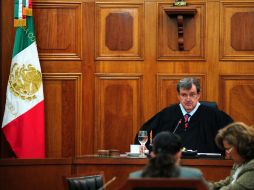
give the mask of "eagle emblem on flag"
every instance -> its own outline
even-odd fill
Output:
[[[42,75],[40,71],[36,69],[33,65],[29,64],[25,65],[24,63],[21,67],[18,63],[14,63],[12,67],[11,68],[9,79],[9,86],[12,93],[17,97],[21,98],[21,99],[30,101],[36,98],[36,94],[40,88],[42,84]]]

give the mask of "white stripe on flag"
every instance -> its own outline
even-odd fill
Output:
[[[11,121],[29,110],[44,99],[43,93],[43,89],[42,84],[36,94],[36,98],[30,101],[21,99],[22,98],[17,97],[11,92],[9,88],[9,83],[8,85],[6,97],[6,108],[4,109],[8,109],[10,110],[5,112],[3,120],[2,127],[9,123]],[[41,71],[40,66],[36,44],[35,42],[29,46],[15,56],[12,60],[12,64],[17,63],[20,65],[25,65],[32,64],[37,70]]]
[[[22,0],[19,0],[19,5],[18,14],[18,18],[21,19],[22,19],[22,12],[23,4]]]

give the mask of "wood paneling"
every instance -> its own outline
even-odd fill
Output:
[[[134,28],[133,21],[133,17],[128,13],[130,12],[124,12],[120,13],[110,13],[106,18],[106,29],[105,33],[106,37],[105,42],[106,46],[112,51],[126,51],[133,47],[133,32],[132,32]]]
[[[76,176],[91,175],[104,173],[105,181],[107,182],[114,177],[116,177],[115,181],[107,187],[107,190],[117,190],[127,179],[129,173],[140,169],[144,167],[148,160],[147,159],[119,157],[109,158],[102,158],[94,156],[87,157],[89,156],[76,159],[28,159],[30,160],[22,159],[12,159],[0,160],[0,184],[1,190],[32,190],[36,189],[41,190],[68,190],[67,185],[65,182],[65,177]],[[197,159],[193,160],[189,159],[183,159],[182,164],[186,166],[200,168],[204,174],[205,177],[210,180],[215,180],[223,178],[229,174],[233,162],[230,160],[213,160]]]
[[[157,46],[158,50],[158,54],[157,56],[159,60],[205,60],[205,39],[204,37],[206,28],[205,25],[206,16],[205,11],[205,4],[193,4],[191,5],[197,9],[197,13],[191,17],[186,17],[183,21],[183,27],[184,33],[183,37],[184,41],[184,51],[178,51],[178,33],[177,18],[172,16],[168,16],[164,9],[170,9],[172,5],[159,3],[158,14],[158,42]]]
[[[57,2],[59,3],[45,1],[41,1],[33,3],[33,10],[35,17],[35,23],[37,40],[39,55],[41,60],[80,60],[82,57],[82,35],[81,31],[82,27],[81,3],[73,2]]]
[[[253,25],[254,19],[253,20],[254,8],[254,3],[252,2],[223,2],[221,5],[221,13],[220,26],[221,30],[220,33],[221,37],[220,46],[220,56],[221,60],[254,60],[254,52],[253,45],[254,41],[253,34],[254,29]]]
[[[81,119],[81,92],[81,74],[70,74],[48,73],[43,74],[44,86],[45,104],[46,136],[46,147],[47,157],[74,157],[76,152],[79,150]]]
[[[22,160],[13,159],[9,160],[0,160],[0,184],[1,190],[35,190],[33,189],[42,190],[62,190],[66,188],[64,181],[64,176],[70,176],[72,173],[71,163],[71,159],[51,159],[43,160],[39,159],[35,160],[29,159],[28,160],[24,159]]]
[[[232,116],[235,121],[244,121],[251,126],[254,122],[254,75],[240,75],[234,74],[236,75],[221,75],[220,78],[220,86],[221,98],[220,102],[222,106],[223,105],[225,110]]]
[[[112,190],[118,189],[122,185],[123,185],[128,176],[130,172],[136,171],[142,169],[147,163],[147,159],[120,158],[109,158],[87,157],[84,157],[74,160],[74,162],[76,165],[76,170],[77,174],[81,175],[87,173],[94,173],[95,171],[100,172],[98,171],[103,171],[105,176],[105,180],[108,181],[114,177],[117,179],[110,185],[109,185],[107,189]],[[204,177],[209,180],[215,180],[222,179],[229,174],[230,170],[232,166],[232,160],[213,160],[197,159],[193,160],[189,159],[182,159],[181,162],[182,165],[190,167],[195,167],[201,169],[204,174]],[[219,172],[213,172],[217,170]]]
[[[253,51],[254,49],[254,39],[253,35],[254,31],[254,9],[253,12],[239,12],[234,14],[231,19],[231,47],[237,51]]]
[[[164,9],[171,7],[175,0],[129,0],[125,1],[91,0],[60,0],[56,1],[44,0],[33,0],[36,35],[41,65],[44,78],[46,137],[47,157],[77,157],[87,154],[93,153],[102,148],[118,148],[121,152],[128,151],[135,134],[143,123],[162,108],[177,101],[175,85],[180,78],[187,76],[195,76],[201,80],[201,100],[216,101],[219,107],[228,113],[236,120],[242,121],[253,125],[253,89],[254,61],[253,38],[253,21],[254,3],[250,0],[239,1],[223,0],[189,0],[187,4],[196,8],[197,12],[193,17],[187,17],[183,24],[185,51],[179,51],[177,42],[178,36],[176,18],[168,16]],[[13,20],[13,2],[1,0],[1,67],[1,116],[3,115],[6,89],[10,67],[14,35]],[[14,156],[1,133],[0,138],[1,147],[0,152],[1,158]]]
[[[135,136],[136,132],[141,124],[142,99],[141,95],[142,87],[142,76],[137,74],[109,74],[105,75],[101,74],[96,74],[96,115],[98,116],[95,120],[95,150],[102,149],[110,149],[112,148],[120,150],[121,152],[125,152],[129,151],[129,145],[133,140]]]
[[[103,3],[97,3],[96,10],[96,60],[113,60],[142,59],[143,57],[143,4],[129,4]]]

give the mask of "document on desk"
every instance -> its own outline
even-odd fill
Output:
[[[197,153],[198,157],[211,158],[222,158],[222,155],[219,153]]]

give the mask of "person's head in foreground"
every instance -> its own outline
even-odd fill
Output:
[[[254,159],[254,128],[247,125],[241,122],[236,122],[231,124],[230,124],[224,128],[219,130],[218,134],[216,136],[215,140],[218,147],[225,150],[226,156],[227,158],[231,158],[237,165],[241,165],[253,159]]]
[[[177,85],[178,98],[180,102],[186,111],[187,112],[191,112],[196,106],[200,98],[200,84],[199,80],[194,78],[188,77],[189,78],[184,78],[179,81]]]
[[[232,168],[229,176],[222,180],[215,182],[211,182],[209,185],[211,189],[215,190],[219,189],[232,190],[241,190],[254,189],[254,183],[253,179],[254,173],[254,128],[247,125],[241,122],[236,122],[231,124],[230,124],[223,128],[219,130],[218,134],[217,134],[215,139],[216,143],[220,148],[225,150],[226,156],[227,158],[231,158],[234,162],[234,164]]]
[[[182,143],[180,137],[176,135],[166,131],[165,131],[158,134],[157,134],[153,141],[153,146],[151,155],[152,157],[150,160],[149,164],[144,170],[142,174],[143,177],[176,177],[179,175],[179,171],[177,167],[179,164],[181,156]]]

